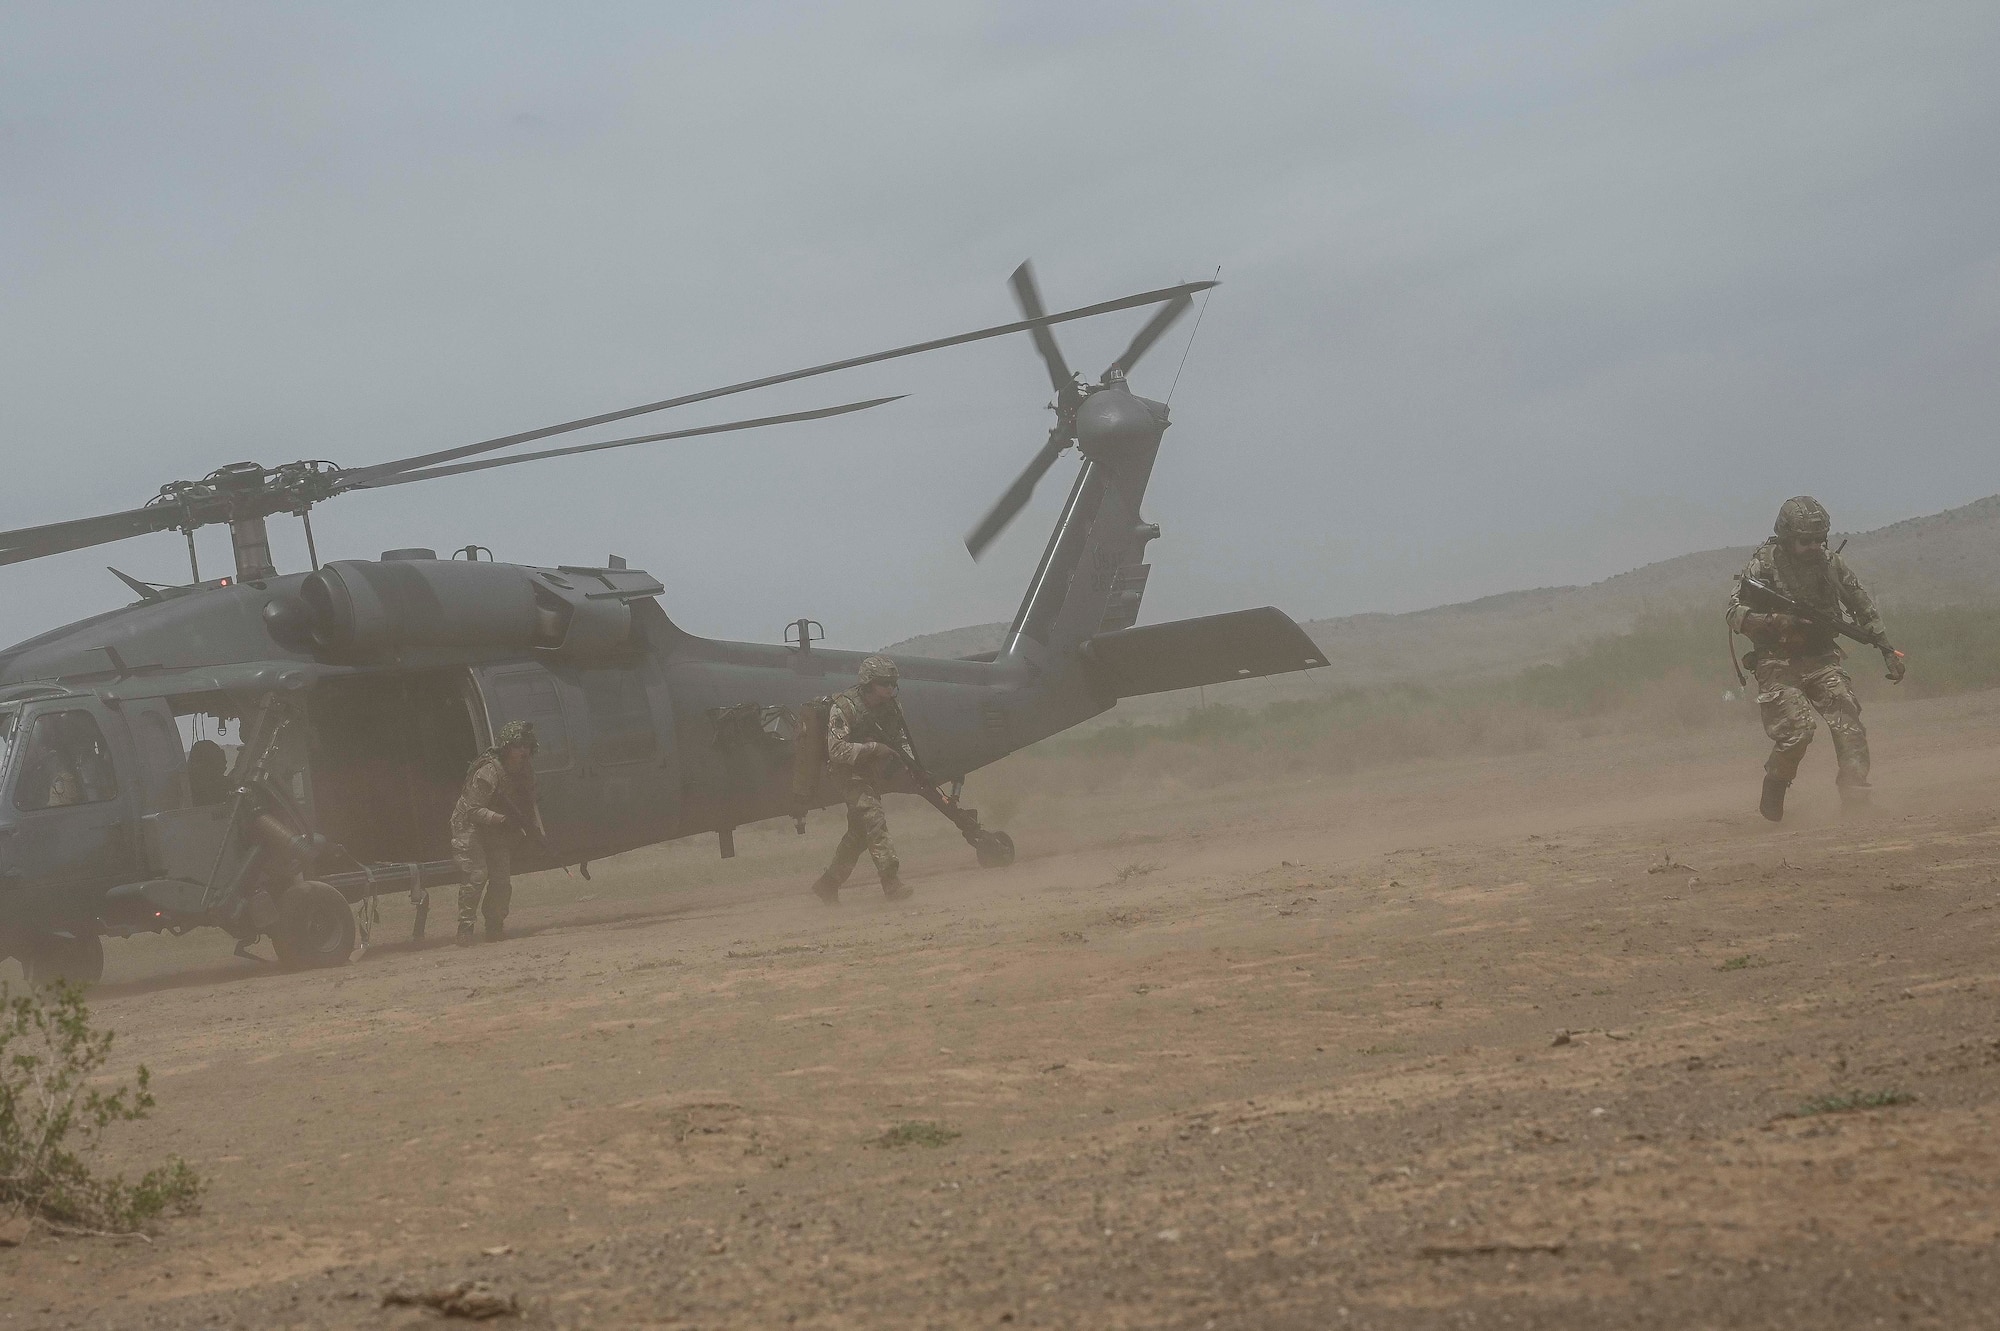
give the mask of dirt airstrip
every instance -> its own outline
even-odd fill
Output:
[[[1866,822],[1837,819],[1823,742],[1779,830],[1754,816],[1759,741],[1751,725],[1644,743],[1608,738],[1301,784],[1121,792],[1011,823],[1023,861],[986,873],[917,806],[892,809],[918,896],[894,907],[863,883],[830,911],[804,890],[837,825],[742,834],[739,859],[718,863],[711,840],[525,884],[515,940],[470,950],[389,942],[342,971],[288,975],[233,959],[214,938],[118,943],[94,1011],[119,1033],[119,1066],[150,1065],[162,1108],[115,1144],[124,1168],[178,1151],[212,1180],[204,1211],[141,1242],[32,1237],[0,1255],[0,1327],[399,1327],[436,1320],[382,1294],[484,1279],[534,1326],[1808,1327],[1986,1325],[2000,1299],[2000,819],[2000,694],[1874,709],[1882,807]],[[390,903],[377,943],[407,934],[408,906]]]

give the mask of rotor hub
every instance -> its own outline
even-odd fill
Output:
[[[1155,445],[1168,423],[1166,406],[1132,394],[1120,383],[1091,394],[1078,408],[1076,420],[1076,443],[1086,457],[1099,458],[1136,447]]]

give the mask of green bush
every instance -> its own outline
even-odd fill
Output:
[[[1641,616],[1630,632],[1596,638],[1573,651],[1560,662],[1532,667],[1503,682],[1499,692],[1523,704],[1576,714],[1598,713],[1628,703],[1648,685],[1680,672],[1712,678],[1717,692],[1734,680],[1724,648],[1726,626],[1719,608],[1713,611],[1660,612]]]
[[[89,1162],[108,1127],[145,1118],[155,1104],[146,1067],[138,1068],[135,1082],[108,1091],[89,1085],[109,1057],[114,1034],[92,1029],[80,987],[60,984],[16,995],[0,984],[0,1214],[24,1212],[58,1228],[127,1234],[169,1210],[187,1214],[196,1208],[202,1184],[195,1172],[177,1156],[129,1184],[122,1175],[105,1178],[92,1173]]]
[[[947,1145],[961,1136],[960,1132],[931,1121],[912,1121],[898,1123],[873,1140],[872,1144],[887,1148],[895,1148],[913,1145],[935,1148]]]

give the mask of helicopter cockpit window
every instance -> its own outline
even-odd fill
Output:
[[[87,711],[48,712],[36,718],[21,759],[15,784],[14,803],[19,810],[32,811],[102,802],[117,797],[118,786],[108,747],[94,718]]]

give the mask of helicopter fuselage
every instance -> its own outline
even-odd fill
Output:
[[[0,942],[47,933],[127,933],[190,923],[143,901],[122,905],[118,888],[166,875],[180,826],[225,797],[189,771],[190,717],[223,734],[271,695],[294,701],[306,720],[285,770],[298,809],[331,847],[316,876],[338,883],[351,899],[451,877],[447,821],[467,766],[508,720],[532,720],[541,742],[534,767],[548,843],[516,854],[524,871],[590,861],[663,840],[732,829],[794,810],[789,730],[799,704],[849,686],[862,654],[804,646],[722,642],[682,632],[657,605],[658,583],[640,570],[535,567],[420,559],[339,562],[315,573],[203,586],[137,604],[23,644],[0,658]],[[903,658],[902,706],[922,756],[940,779],[957,779],[1025,744],[1110,706],[1116,695],[1051,681],[1023,663]],[[807,803],[833,802],[828,788]]]

